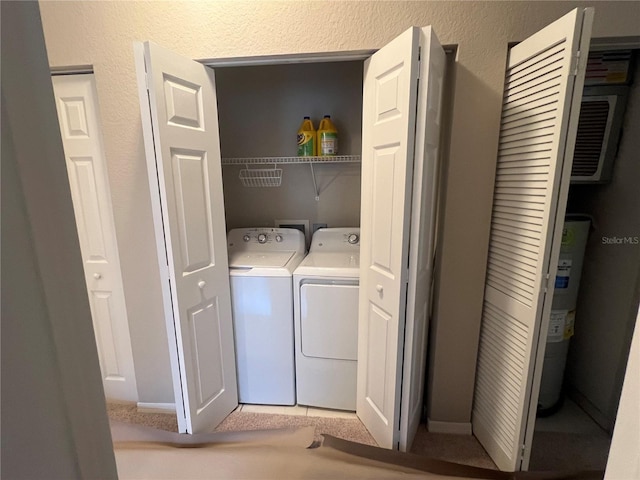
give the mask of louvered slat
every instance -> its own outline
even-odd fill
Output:
[[[507,72],[506,77],[505,87],[508,87],[512,81],[517,80],[523,76],[534,74],[535,75],[536,70],[544,66],[550,62],[555,62],[558,58],[563,56],[565,51],[565,45],[563,41],[557,45],[543,52],[537,56],[534,61],[528,61],[513,67]]]
[[[534,97],[543,98],[557,93],[556,89],[560,82],[560,77],[559,66],[554,66],[555,68],[544,75],[521,85],[517,88],[512,88],[505,92],[505,96],[503,100],[503,105],[505,109],[510,108],[517,101],[527,101],[528,97]]]
[[[517,439],[516,434],[520,419],[520,413],[518,409],[522,394],[528,332],[527,327],[498,307],[485,301],[483,312],[483,321],[478,358],[476,391],[474,401],[474,416],[479,416],[504,450],[508,451]]]
[[[514,135],[525,134],[530,134],[539,130],[552,129],[556,126],[552,118],[547,118],[547,119],[535,122],[530,122],[519,126],[515,126],[511,125],[503,127],[503,134],[502,138],[507,138]]]
[[[518,256],[535,261],[539,253],[540,239],[544,217],[543,205],[549,176],[549,165],[542,152],[549,152],[553,149],[555,121],[551,117],[544,121],[547,129],[539,129],[536,122],[518,126],[518,135],[503,135],[501,130],[496,175],[496,196],[509,187],[515,191],[534,190],[542,201],[530,204],[525,200],[505,205],[500,199],[494,197],[493,220],[490,241],[495,242],[512,253],[511,262],[506,263],[489,251],[487,270],[487,285],[531,307],[534,301],[535,283],[518,265]],[[542,54],[542,59],[533,59],[518,66],[516,72],[507,74],[502,120],[502,127],[508,126],[516,119],[556,104],[560,93],[559,89],[561,72],[564,59],[564,48],[557,44],[553,49]],[[528,162],[532,154],[537,155],[542,164],[532,169],[529,162],[518,168],[522,162]],[[529,232],[525,237],[522,231]]]

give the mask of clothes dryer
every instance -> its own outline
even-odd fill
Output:
[[[328,228],[318,230],[313,236],[309,254],[293,273],[296,361],[296,387],[298,404],[351,411],[356,410],[356,392],[359,270],[359,228]]]

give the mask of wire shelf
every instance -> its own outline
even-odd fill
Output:
[[[298,164],[321,163],[357,163],[361,161],[361,157],[358,155],[335,155],[335,156],[289,157],[257,157],[235,158],[222,158],[222,165],[236,165],[281,164]]]
[[[275,168],[265,169],[260,168],[254,169],[245,168],[240,171],[239,178],[244,187],[280,187],[282,179],[282,169]]]

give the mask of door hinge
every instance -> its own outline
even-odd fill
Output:
[[[522,444],[520,454],[520,460],[523,461],[524,461],[525,455],[525,451],[526,447],[525,444]]]
[[[148,73],[145,72],[145,77],[144,75],[145,81],[145,86],[147,91],[149,91],[149,77]]]
[[[544,280],[543,278],[544,288],[544,293],[546,294],[548,290],[548,286],[550,277],[550,275],[548,272],[545,276]]]
[[[577,76],[579,68],[581,52],[577,51],[571,58],[570,70],[569,75],[572,76]]]
[[[421,77],[421,54],[422,48],[420,45],[418,48],[418,72],[417,79],[419,80]]]

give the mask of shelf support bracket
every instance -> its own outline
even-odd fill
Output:
[[[314,169],[314,166],[312,162],[309,163],[312,177],[315,195],[315,200],[319,202],[319,193],[320,193],[318,188]]]

